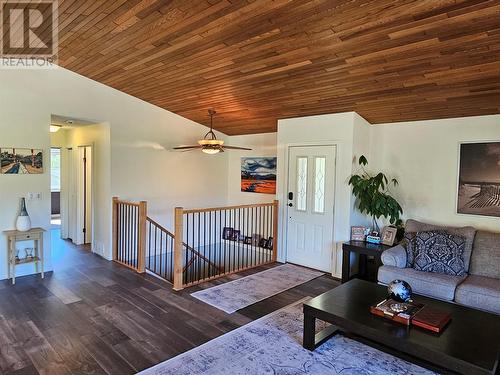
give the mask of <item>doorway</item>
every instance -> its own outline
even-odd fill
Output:
[[[93,151],[92,146],[78,146],[78,194],[77,192],[78,199],[77,222],[78,234],[76,244],[88,244],[92,242],[92,211],[93,207],[92,202],[92,157]]]
[[[61,148],[57,147],[52,147],[50,155],[51,187],[51,229],[59,229],[61,225]]]
[[[288,174],[287,238],[287,261],[331,273],[332,267],[332,252],[334,245],[333,227],[334,221],[335,180],[336,162],[336,145],[326,146],[295,146],[289,147]]]
[[[62,195],[61,206],[61,238],[71,240],[75,245],[91,244],[93,236],[93,163],[93,147],[91,146],[78,146],[75,148],[66,148],[62,153],[62,170],[66,172],[63,181],[61,189]]]

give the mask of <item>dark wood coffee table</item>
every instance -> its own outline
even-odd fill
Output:
[[[373,315],[369,311],[370,306],[379,302],[388,296],[386,287],[362,280],[352,280],[305,303],[303,307],[304,315],[304,348],[313,350],[333,335],[340,332],[359,341],[429,369],[442,373],[455,373],[471,375],[478,374],[500,375],[499,363],[500,355],[500,316],[416,295],[412,298],[417,301],[452,313],[452,321],[440,335],[415,327],[407,327]],[[316,318],[328,322],[334,325],[315,335],[315,322]]]

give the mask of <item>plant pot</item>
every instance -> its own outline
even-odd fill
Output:
[[[31,229],[31,221],[28,213],[26,209],[26,205],[25,198],[21,198],[21,204],[20,211],[19,215],[16,220],[16,229],[19,231],[27,231]]]

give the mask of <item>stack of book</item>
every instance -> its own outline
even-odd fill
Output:
[[[380,316],[385,318],[408,326],[413,325],[438,333],[440,333],[451,320],[451,314],[423,304],[413,302],[401,303],[389,298],[387,298],[376,305],[370,307],[370,312],[375,315]]]

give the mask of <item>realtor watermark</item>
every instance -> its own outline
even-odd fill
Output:
[[[28,1],[0,0],[0,69],[53,69],[57,67],[58,49],[58,0],[38,0]]]

